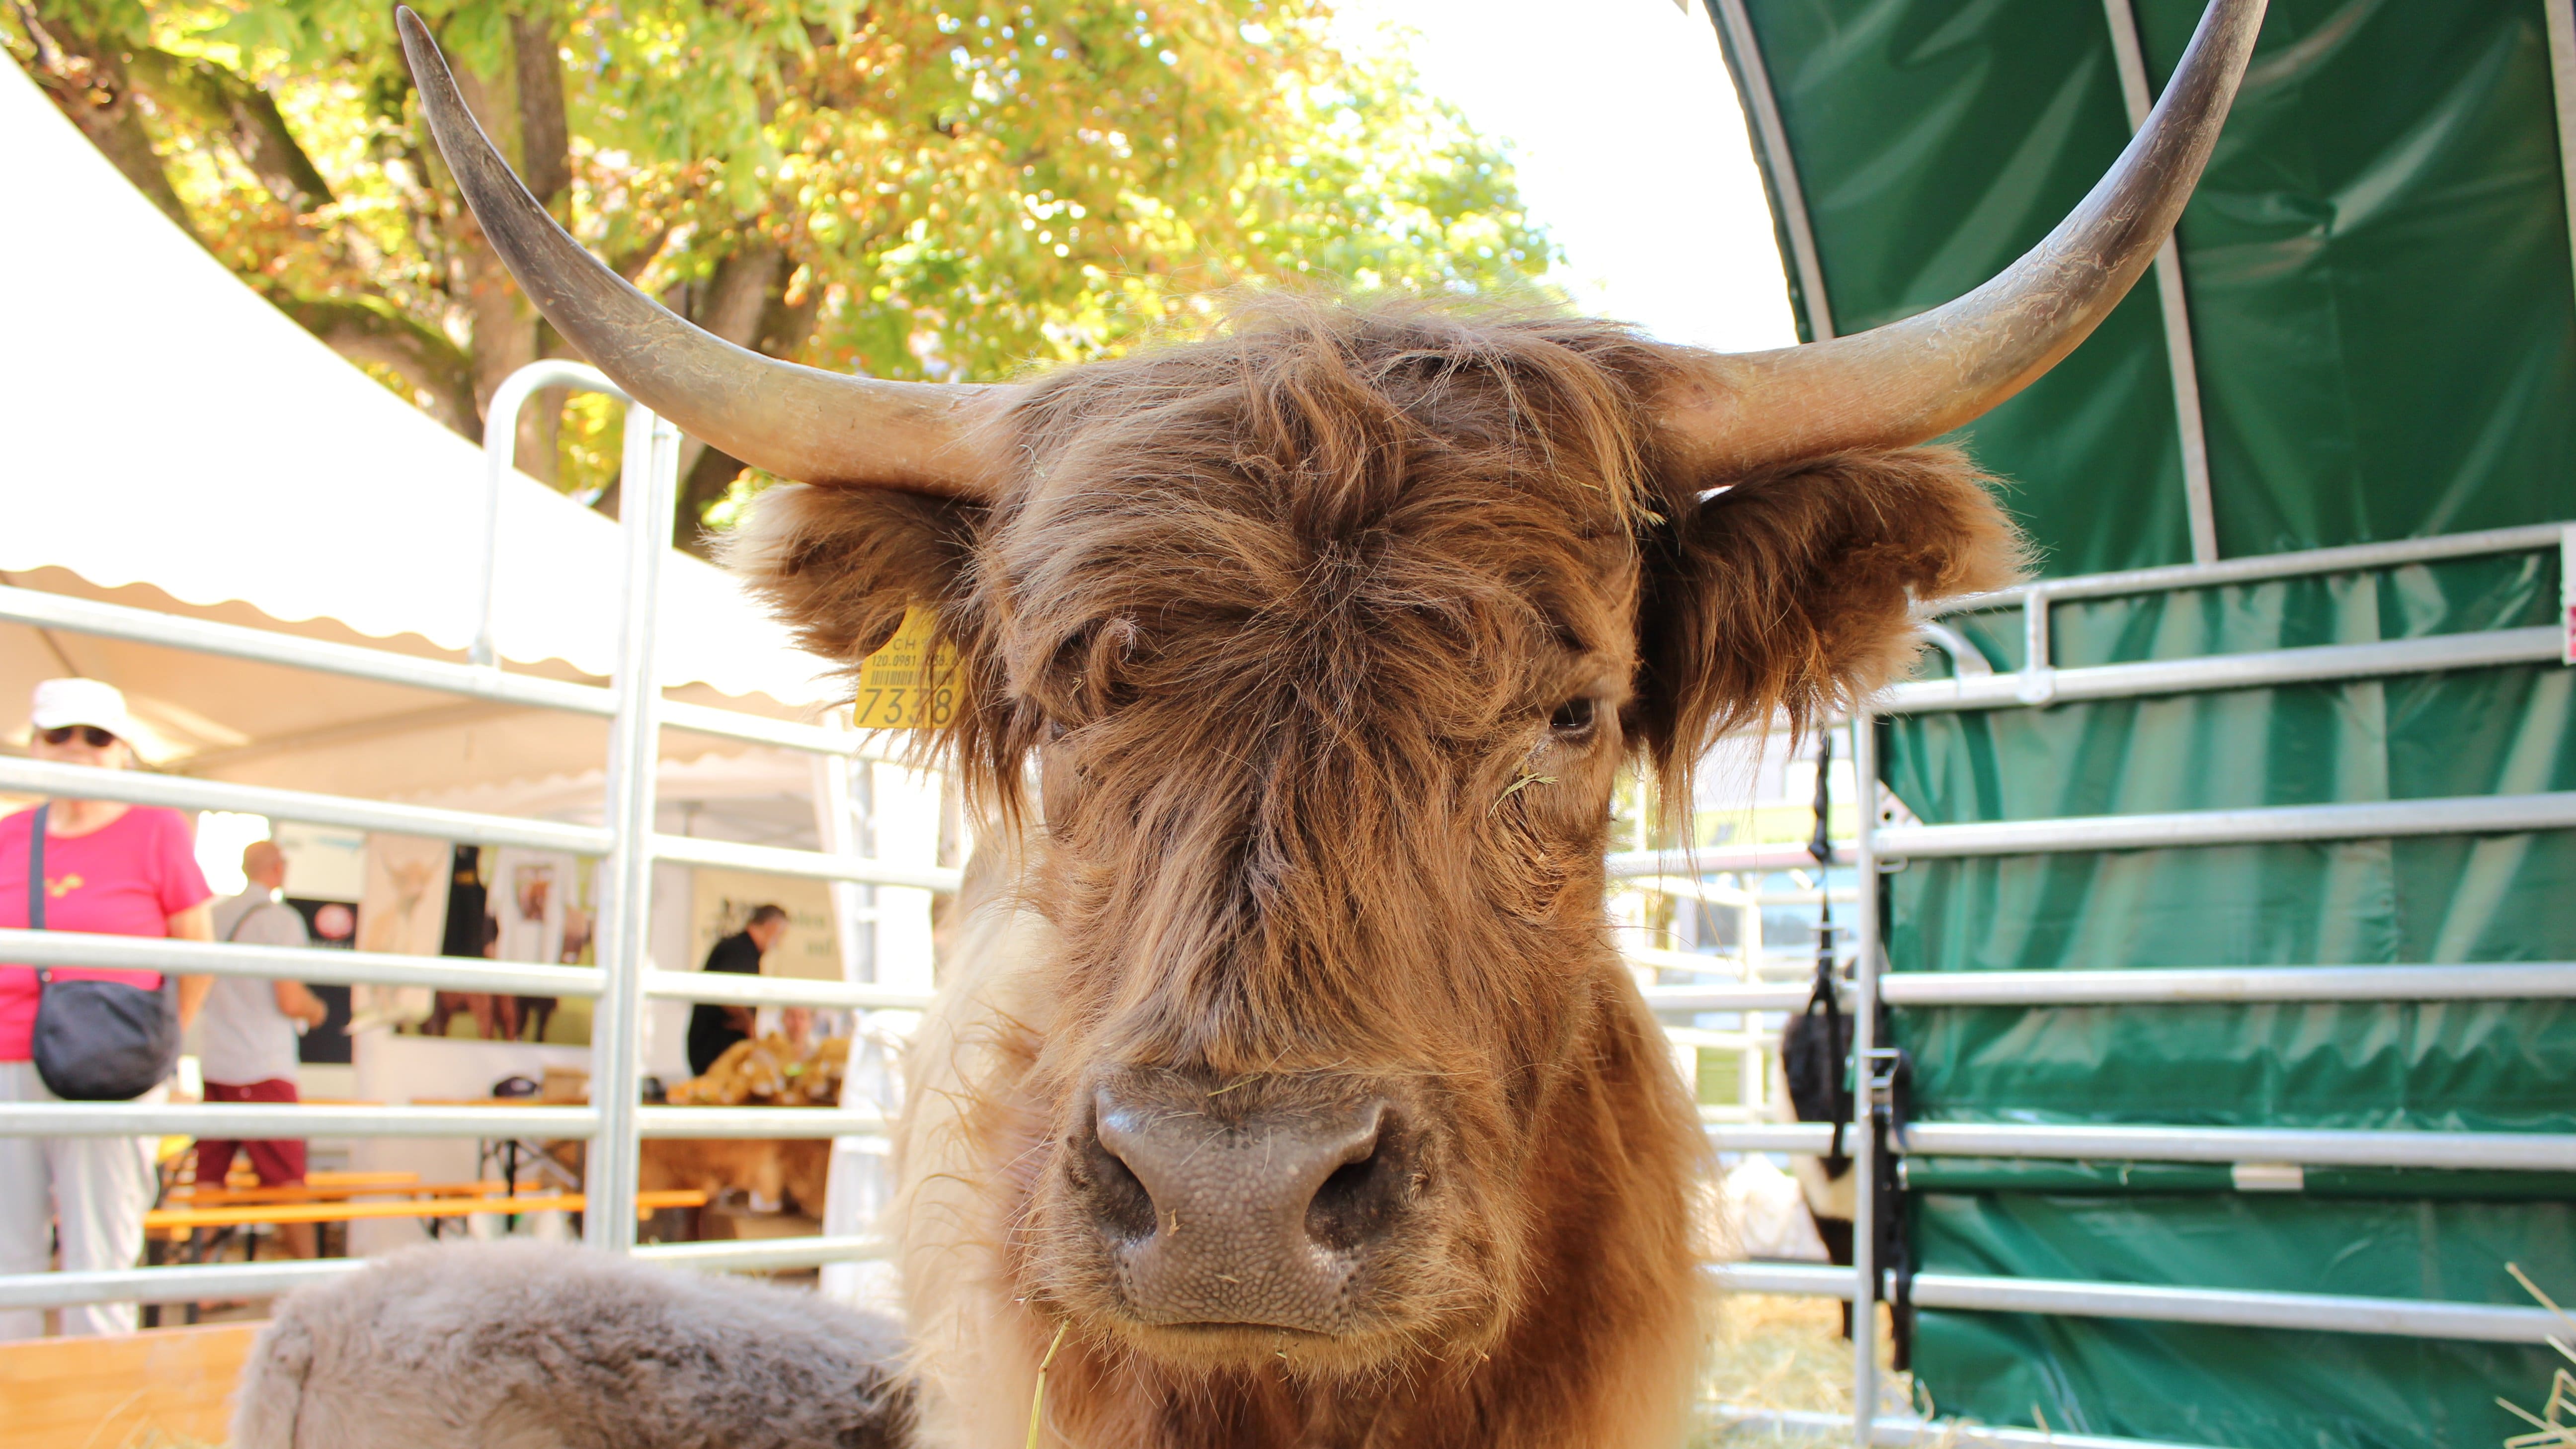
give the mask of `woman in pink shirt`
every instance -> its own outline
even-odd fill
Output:
[[[49,812],[44,868],[47,930],[211,940],[210,890],[194,860],[191,823],[176,810],[80,799],[55,799]],[[142,1254],[142,1220],[156,1192],[152,1138],[0,1137],[0,1273],[42,1272],[57,1234],[63,1271],[131,1268]],[[30,754],[41,760],[119,770],[131,764],[130,727],[121,693],[98,680],[58,679],[40,683],[35,693]],[[0,1102],[51,1102],[30,1056],[40,985],[34,967],[0,963]],[[32,809],[0,819],[0,927],[27,927]],[[57,1310],[66,1335],[130,1331],[137,1325],[134,1304],[83,1305]],[[158,972],[54,968],[55,979],[108,979],[158,990]],[[43,1315],[38,1310],[0,1310],[0,1341],[41,1336]],[[192,1020],[211,985],[211,977],[180,977],[177,1003],[183,1025]],[[138,1100],[165,1100],[166,1082]]]

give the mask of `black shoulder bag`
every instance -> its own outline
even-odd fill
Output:
[[[161,988],[152,991],[122,982],[91,980],[54,981],[51,969],[39,966],[40,997],[33,1030],[32,1057],[44,1086],[59,1098],[76,1101],[131,1101],[166,1079],[177,1063],[181,1042],[173,974],[163,971]],[[45,930],[44,858],[50,805],[38,807],[31,825],[28,888],[28,929]]]

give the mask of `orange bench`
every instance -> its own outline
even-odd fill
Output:
[[[306,1184],[271,1187],[260,1186],[201,1189],[184,1186],[172,1189],[167,1200],[169,1205],[198,1207],[258,1203],[299,1203],[342,1200],[363,1196],[459,1197],[506,1193],[509,1185],[497,1180],[441,1184],[420,1184],[416,1174],[402,1174],[414,1180],[400,1185],[371,1185],[355,1186]]]
[[[516,1195],[441,1197],[390,1202],[315,1202],[155,1209],[145,1215],[146,1231],[176,1234],[197,1229],[263,1224],[342,1222],[366,1219],[421,1217],[459,1217],[483,1214],[521,1214],[548,1211],[582,1212],[586,1202],[584,1194],[560,1192]],[[638,1216],[662,1209],[703,1207],[710,1195],[702,1190],[661,1190],[637,1194]]]

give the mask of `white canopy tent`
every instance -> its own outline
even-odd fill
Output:
[[[0,583],[461,662],[479,621],[478,568],[484,530],[483,454],[325,348],[241,283],[134,191],[14,66],[0,66],[0,132],[15,163],[7,185],[16,212],[82,221],[0,229],[0,268],[15,281],[0,374],[13,450],[0,484]],[[15,624],[0,624],[0,741],[25,739],[28,687],[38,678],[76,672],[120,685],[143,726],[142,752],[156,768],[233,781],[387,798],[580,777],[601,765],[605,721]],[[617,649],[618,528],[611,521],[515,472],[502,497],[495,639],[505,662],[555,678],[600,680]],[[665,559],[658,662],[670,696],[794,719],[816,714],[828,695],[825,662],[798,650],[728,576],[697,559]],[[665,759],[744,753],[746,745],[668,731]],[[804,761],[782,757],[782,780],[805,775]]]

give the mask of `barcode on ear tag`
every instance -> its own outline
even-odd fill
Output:
[[[955,651],[944,641],[932,652],[933,616],[925,610],[910,607],[893,637],[860,665],[853,701],[853,725],[859,729],[943,728],[951,723],[957,700]]]

